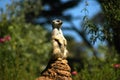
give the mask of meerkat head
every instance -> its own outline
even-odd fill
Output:
[[[55,28],[59,28],[57,29],[61,28],[61,26],[63,22],[61,21],[62,20],[56,19],[52,21],[52,27]]]

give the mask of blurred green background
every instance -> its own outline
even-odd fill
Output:
[[[58,18],[65,22],[62,29],[68,42],[67,47],[69,51],[68,59],[72,74],[73,80],[120,80],[120,58],[119,60],[120,54],[120,1],[118,0],[81,0],[0,0],[0,56],[0,80],[33,80],[41,75],[40,74],[45,68],[50,58],[50,55],[52,51],[51,38],[51,20]],[[96,11],[96,14],[92,15],[92,17],[89,17],[90,12],[88,9],[92,11]],[[82,3],[84,4],[83,8],[79,10],[78,5],[82,5]],[[97,11],[97,7],[94,5],[100,5],[101,10]],[[81,14],[74,18],[75,13]],[[72,14],[69,14],[68,10],[72,10]],[[82,41],[77,41],[78,37]],[[78,11],[73,9],[77,7]],[[77,36],[71,35],[75,33]],[[95,1],[97,4],[93,5]],[[89,7],[92,5],[94,8]]]

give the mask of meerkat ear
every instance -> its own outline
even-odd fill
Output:
[[[53,21],[49,22],[53,25],[54,22]]]
[[[51,21],[52,27],[53,29],[54,27],[54,21],[53,20]]]

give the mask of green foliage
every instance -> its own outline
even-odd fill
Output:
[[[48,38],[49,33],[48,35],[47,31],[43,28],[43,26],[31,24],[34,22],[34,19],[39,16],[47,18],[51,15],[47,13],[50,12],[52,17],[57,16],[62,16],[62,18],[71,19],[71,17],[67,16],[63,16],[62,13],[64,10],[70,7],[74,6],[78,4],[76,0],[76,2],[72,1],[65,3],[62,4],[57,2],[60,1],[60,0],[54,2],[60,5],[55,5],[53,0],[51,5],[50,2],[45,0],[43,3],[44,5],[48,3],[52,7],[56,7],[58,11],[46,10],[45,9],[45,14],[40,15],[42,7],[41,2],[40,0],[39,1],[27,0],[25,1],[21,0],[17,2],[14,0],[13,1],[12,5],[8,6],[7,10],[5,13],[1,12],[0,17],[0,40],[2,40],[0,43],[0,80],[33,80],[40,75],[40,72],[44,69],[47,64],[49,57],[48,58],[49,53],[52,49],[51,48],[51,44]],[[113,49],[109,49],[109,50],[102,48],[104,47],[99,47],[100,53],[104,53],[105,57],[105,59],[104,60],[102,56],[100,60],[98,60],[92,56],[92,59],[90,54],[88,57],[87,53],[88,54],[92,52],[86,47],[85,48],[85,43],[79,44],[70,39],[71,40],[68,45],[69,51],[74,54],[69,55],[74,57],[74,58],[78,59],[78,64],[72,64],[72,65],[77,71],[81,71],[76,76],[72,76],[74,80],[81,80],[79,79],[86,80],[116,80],[119,78],[120,74],[120,70],[119,68],[115,68],[111,65],[119,63],[119,57],[114,55],[117,52],[111,52],[115,50]],[[97,25],[90,21],[89,22],[86,16],[84,18],[84,24],[83,26],[86,31],[90,34],[91,34],[91,41],[95,42],[97,38],[101,39],[101,41],[105,39],[105,38],[110,39],[109,35],[111,36],[112,32],[111,27],[108,25],[109,21],[104,24],[107,26],[102,27]],[[115,9],[113,10],[108,12],[107,14],[111,13],[114,17],[109,19],[110,20],[117,25],[115,20],[119,21],[119,14],[115,15],[116,14],[115,13],[119,13],[119,10]],[[71,4],[72,6],[65,7],[68,5]],[[61,8],[62,5],[62,9],[60,10],[57,8]],[[87,14],[87,9],[85,9],[85,10]],[[9,39],[5,38],[9,36]],[[46,24],[47,21],[43,22]],[[113,15],[112,14],[114,11],[114,15]],[[112,6],[114,5],[108,4]],[[79,65],[83,65],[82,67]],[[57,12],[58,14],[54,13]],[[32,23],[27,23],[30,22]]]
[[[120,66],[119,64],[119,68],[117,68],[112,64],[115,64],[115,62],[113,58],[109,58],[109,61],[108,62],[104,61],[99,61],[94,58],[93,58],[89,60],[89,64],[85,64],[84,70],[83,68],[77,75],[73,76],[73,80],[119,80],[120,76]]]
[[[11,40],[7,42],[1,43],[0,44],[0,67],[0,73],[3,75],[0,78],[3,80],[19,80],[23,79],[29,80],[27,79],[33,80],[33,77],[34,79],[36,73],[44,69],[41,67],[40,66],[46,65],[46,60],[48,60],[48,53],[50,52],[51,46],[51,44],[47,41],[46,34],[48,33],[39,26],[36,26],[29,24],[18,23],[12,22],[12,24],[6,27],[0,29],[5,32],[7,33],[3,35],[9,35],[11,36]],[[5,24],[4,26],[6,26]],[[9,32],[6,32],[7,31]]]
[[[94,42],[96,41],[98,37],[100,37],[101,34],[103,34],[99,32],[99,28],[97,28],[96,24],[95,24],[91,21],[87,19],[89,18],[86,17],[82,20],[84,21],[82,25],[82,26],[85,31],[86,32],[88,32],[86,33],[90,35],[90,40],[92,43],[96,43]]]
[[[119,24],[116,22],[120,21],[120,9],[119,11],[120,8],[120,4],[119,6],[120,2],[119,0],[113,1],[115,0],[111,0],[111,1],[108,2],[110,3],[104,2],[101,1],[101,4],[104,11],[104,15],[105,14],[108,21],[111,22],[113,23],[111,24],[114,24]],[[111,26],[114,27],[118,27],[116,26]],[[111,23],[109,23],[110,25]]]
[[[84,68],[80,69],[82,70],[76,69],[75,69],[76,73],[77,71],[78,73],[72,75],[73,79],[74,80],[119,80],[120,76],[120,69],[119,56],[120,55],[116,54],[116,52],[114,48],[111,48],[111,50],[108,48],[103,46],[99,46],[99,50],[97,51],[101,52],[98,54],[104,54],[104,58],[103,55],[99,60],[93,56],[92,56],[86,59],[88,60],[84,61]],[[79,67],[82,67],[78,64],[74,65],[75,68]]]
[[[25,80],[23,79],[29,80],[33,80],[33,79],[36,75],[34,74],[39,74],[36,72],[39,72],[44,69],[41,67],[40,66],[46,65],[46,60],[48,60],[48,53],[50,52],[51,46],[51,45],[47,40],[46,36],[47,32],[39,26],[37,24],[37,26],[29,24],[24,23],[20,23],[12,22],[10,26],[9,24],[7,27],[6,23],[3,25],[2,23],[0,26],[1,30],[4,31],[4,34],[1,34],[1,36],[9,35],[11,36],[11,40],[6,42],[0,43],[0,68],[1,80]],[[1,25],[6,26],[4,27]]]
[[[120,31],[120,26],[119,28],[120,22],[120,1],[118,0],[114,1],[116,0],[110,0],[112,1],[107,0],[107,1],[102,0],[98,0],[98,2],[100,2],[102,10],[104,11],[100,12],[102,14],[102,18],[99,13],[97,16],[98,17],[94,17],[96,18],[90,19],[89,20],[86,13],[85,16],[83,19],[83,25],[82,25],[84,30],[88,33],[86,34],[89,34],[91,42],[93,42],[94,43],[98,38],[101,41],[106,41],[104,40],[109,41],[107,42],[111,44],[109,45],[112,45],[116,47],[119,47],[120,44],[119,43],[120,35],[119,37]],[[97,20],[97,19],[101,21],[98,21],[98,23],[94,23],[93,21]],[[86,10],[83,11],[86,12]],[[118,39],[115,38],[118,37]],[[95,19],[95,20],[93,20],[93,19]]]
[[[97,79],[98,80],[117,80],[119,77],[120,73],[120,69],[115,70],[111,65],[112,64],[107,63],[105,64],[99,63],[101,62],[97,63],[96,61],[92,61],[94,62],[94,65],[92,65],[92,69],[89,68],[91,67],[86,65],[85,69],[81,71],[80,75],[83,80],[92,80],[90,79],[95,80]]]
[[[51,44],[47,37],[48,34],[46,30],[44,30],[42,26],[38,25],[34,25],[30,23],[26,23],[22,14],[19,16],[15,16],[16,13],[12,14],[13,15],[8,15],[8,12],[0,14],[1,18],[0,19],[0,39],[3,40],[7,37],[5,36],[9,36],[9,40],[7,40],[0,42],[0,80],[34,80],[40,73],[45,67],[49,58],[48,56],[51,50]]]
[[[113,1],[115,0],[112,0],[108,2],[106,1],[100,1],[100,2],[102,6],[103,11],[105,18],[105,24],[103,25],[104,33],[107,37],[105,38],[110,42],[112,38],[113,41],[111,42],[116,41],[116,42],[119,41],[115,39],[117,35],[118,39],[120,39],[120,35],[119,37],[120,31],[120,26],[119,28],[120,22],[120,1],[119,0]],[[116,45],[118,44],[114,43],[115,46],[118,46]]]

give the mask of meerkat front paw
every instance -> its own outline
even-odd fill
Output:
[[[66,47],[67,44],[67,40],[65,38],[64,40],[64,44]]]

